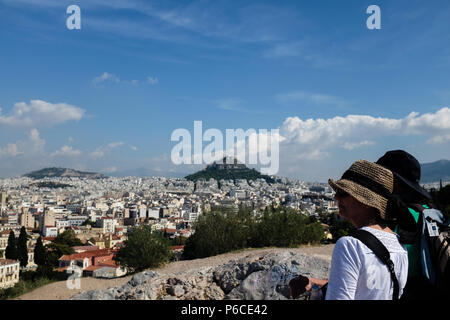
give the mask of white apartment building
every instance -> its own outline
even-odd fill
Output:
[[[55,223],[55,225],[57,229],[66,228],[70,226],[70,222],[67,220],[56,220]]]
[[[193,222],[193,221],[197,220],[198,216],[198,212],[196,212],[184,211],[183,215],[182,216],[185,221]]]
[[[72,216],[74,215],[67,217],[67,221],[69,222],[69,226],[79,226],[83,224],[87,219],[87,217],[85,216]]]
[[[19,261],[7,259],[0,259],[0,288],[3,289],[12,287],[17,283],[19,282],[19,267],[20,269]]]
[[[18,224],[19,220],[18,219],[18,215],[16,214],[9,214],[8,217],[8,224],[12,224],[14,225]]]
[[[58,234],[58,228],[54,226],[44,226],[43,229],[43,236],[46,237],[56,237]]]
[[[149,208],[148,211],[148,218],[152,218],[159,219],[160,215],[160,211],[159,208]]]
[[[99,227],[103,229],[104,230],[102,230],[104,234],[107,233],[114,233],[115,230],[116,220],[108,217],[102,217],[101,219],[97,220],[97,223]]]

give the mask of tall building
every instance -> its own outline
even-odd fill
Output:
[[[26,228],[34,228],[35,226],[35,219],[33,214],[25,211],[26,212],[21,213],[20,218],[20,224]]]
[[[54,213],[52,210],[48,210],[41,214],[40,217],[39,226],[42,232],[47,227],[54,227],[55,225],[55,220]]]
[[[7,196],[5,192],[0,192],[0,205],[1,207],[5,207],[6,205],[6,198]]]

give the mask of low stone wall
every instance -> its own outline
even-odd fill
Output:
[[[149,270],[137,274],[127,283],[121,287],[87,291],[72,297],[72,300],[195,300],[220,300],[224,299],[245,300],[284,300],[289,299],[289,291],[288,282],[294,277],[300,274],[320,278],[328,278],[330,261],[304,254],[286,251],[278,253],[269,253],[257,255],[251,254],[243,258],[215,267],[206,267],[188,271],[169,274],[162,274]]]

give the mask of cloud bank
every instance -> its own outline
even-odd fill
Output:
[[[435,144],[450,142],[450,108],[444,107],[436,112],[420,115],[416,112],[412,112],[408,116],[399,119],[391,118],[375,117],[367,115],[348,115],[344,117],[339,116],[327,119],[309,119],[303,120],[298,117],[290,117],[285,120],[280,128],[280,135],[284,137],[282,145],[289,147],[298,147],[301,151],[296,154],[296,158],[319,158],[327,154],[330,148],[338,147],[350,150],[363,147],[371,146],[375,144],[374,139],[391,136],[426,136],[430,137],[426,142]]]
[[[29,104],[23,102],[15,103],[11,111],[8,115],[2,115],[2,109],[0,109],[0,124],[11,126],[24,127],[53,126],[70,121],[78,121],[85,115],[85,110],[75,106],[65,103],[52,103],[41,100],[31,100]]]

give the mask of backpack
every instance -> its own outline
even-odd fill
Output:
[[[429,280],[430,284],[443,293],[450,294],[450,222],[438,209],[418,204],[408,204],[408,206],[420,213],[417,223],[416,236],[420,237],[420,257],[422,268],[423,276]],[[406,241],[409,241],[408,236],[412,233],[404,232]],[[402,243],[402,231],[399,231],[400,241]]]

